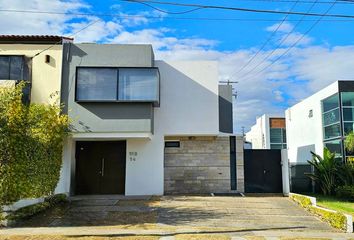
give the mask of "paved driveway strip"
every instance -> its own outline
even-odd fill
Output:
[[[312,237],[350,239],[354,239],[354,235],[342,233],[332,228],[298,206],[287,198],[281,197],[226,197],[192,196],[165,196],[160,199],[156,197],[136,197],[132,198],[120,196],[87,196],[73,198],[71,203],[45,212],[19,224],[15,227],[0,230],[0,236],[17,235],[38,235],[43,234],[73,236],[132,236],[149,235],[159,237],[172,237],[177,233],[196,234],[220,234],[230,236],[236,236],[297,237]]]

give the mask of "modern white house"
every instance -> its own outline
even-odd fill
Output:
[[[286,130],[285,117],[277,115],[264,114],[256,119],[256,124],[251,127],[250,131],[246,133],[245,137],[246,141],[251,143],[253,149],[287,149],[286,138]]]
[[[304,176],[304,172],[311,172],[310,165],[306,162],[311,159],[311,151],[316,153],[322,156],[324,146],[336,153],[337,157],[343,158],[350,157],[350,153],[346,152],[343,146],[343,141],[346,134],[353,130],[354,122],[354,81],[337,81],[319,91],[295,105],[287,109],[285,113],[286,119],[288,156],[291,167],[291,182],[292,188],[299,191],[303,191],[311,189],[311,183],[308,178]]]
[[[201,193],[243,191],[243,138],[233,136],[232,111],[232,85],[218,85],[218,67],[216,62],[202,61],[169,62],[155,59],[151,45],[87,44],[66,43],[63,48],[63,60],[61,90],[61,101],[65,106],[65,110],[73,121],[70,138],[68,138],[64,148],[63,164],[60,180],[55,192],[73,195],[82,194],[156,195],[182,193]]]

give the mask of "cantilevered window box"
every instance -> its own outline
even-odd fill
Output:
[[[89,102],[122,102],[120,103],[129,102],[151,102],[155,106],[159,106],[160,96],[160,76],[158,68],[134,67],[76,67],[76,82],[75,101],[80,103]]]

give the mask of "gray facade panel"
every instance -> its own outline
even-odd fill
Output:
[[[220,132],[229,133],[233,133],[233,111],[232,96],[233,98],[232,91],[232,86],[230,85],[219,85],[219,130]]]
[[[84,44],[69,44],[64,44],[63,55],[62,86],[61,98],[64,105],[64,110],[72,120],[72,128],[74,132],[153,132],[153,107],[152,103],[96,103],[79,103],[75,102],[76,80],[76,67],[153,67],[154,57],[151,45],[118,45],[114,44],[110,45]]]

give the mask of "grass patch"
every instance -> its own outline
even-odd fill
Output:
[[[323,207],[338,211],[339,212],[345,213],[353,216],[354,219],[354,203],[352,202],[347,201],[339,199],[335,197],[319,195],[314,195],[315,198],[316,196],[317,201],[317,205]]]
[[[307,210],[321,217],[321,219],[329,223],[332,227],[344,230],[346,230],[347,226],[346,220],[347,222],[347,220],[345,216],[342,212],[333,212],[319,207],[313,206],[312,205],[310,199],[305,195],[293,194],[289,197]]]

